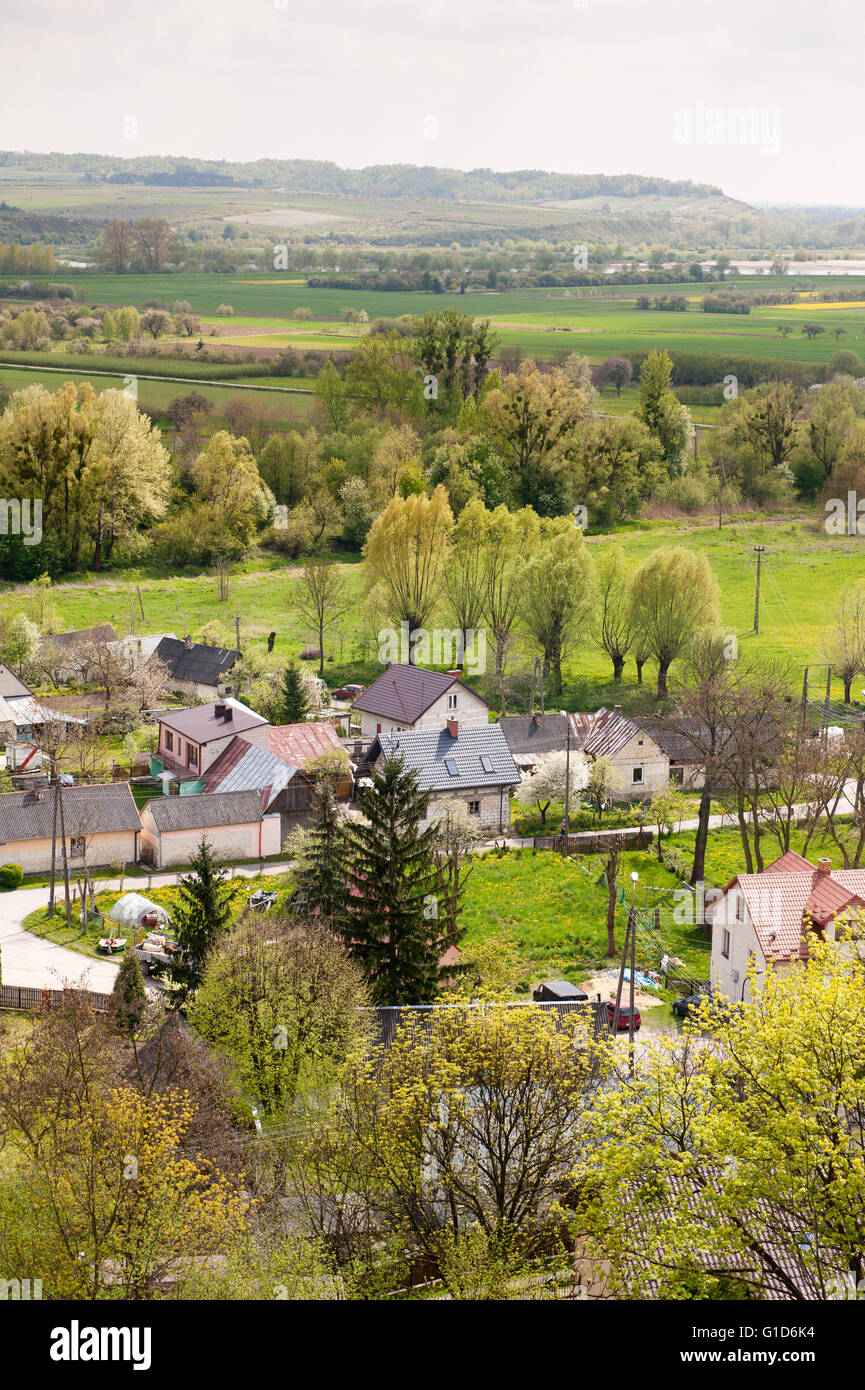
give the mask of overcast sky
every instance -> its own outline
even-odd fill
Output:
[[[241,158],[327,158],[348,166],[393,162],[459,167],[540,168],[571,172],[637,173],[719,184],[728,194],[755,202],[865,206],[865,164],[859,155],[865,64],[865,8],[855,0],[574,0],[324,0],[319,6],[298,0],[31,0],[4,7],[0,148]],[[754,112],[753,121],[727,117],[738,110]]]

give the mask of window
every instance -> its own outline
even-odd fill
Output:
[[[639,739],[638,740],[638,746],[641,747],[643,746],[643,739],[641,738]]]
[[[729,929],[723,929],[722,948],[721,953],[724,958],[729,958],[730,952],[730,942],[731,938]]]
[[[744,921],[744,900],[741,895],[737,895],[736,902],[736,921]]]
[[[458,694],[456,692],[448,695],[447,707],[450,712],[457,709]]]
[[[632,767],[632,784],[643,784],[643,770],[642,766]]]
[[[174,746],[174,740],[172,732],[166,730],[165,739],[165,746],[167,751],[172,751]]]
[[[493,765],[491,757],[488,755],[481,755],[480,759],[483,770],[488,773],[493,773]]]
[[[683,774],[684,770],[682,766],[677,766],[671,765],[670,768],[669,778],[671,783],[675,785],[683,785]]]
[[[478,800],[468,802],[468,811],[470,815],[480,815],[480,801]]]
[[[451,758],[447,758],[445,761],[445,766],[449,775],[454,777],[458,776],[458,770],[455,761]]]
[[[198,766],[198,748],[190,743],[188,746],[188,762],[190,766]]]
[[[72,836],[70,839],[70,852],[73,857],[83,858],[85,851],[85,837],[81,836]]]

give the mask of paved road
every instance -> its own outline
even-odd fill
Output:
[[[5,984],[44,988],[60,988],[65,984],[88,988],[96,992],[111,992],[119,964],[116,960],[91,958],[35,935],[22,926],[23,919],[36,908],[47,905],[49,894],[48,887],[20,889],[10,893],[0,893],[0,952],[2,956],[2,979]],[[140,892],[146,896],[149,889],[175,883],[179,875],[167,873],[124,880],[125,890]],[[240,867],[235,870],[236,877],[258,877],[258,868]],[[120,879],[98,880],[98,889],[120,889]],[[267,864],[265,873],[276,872],[289,867],[289,863]]]

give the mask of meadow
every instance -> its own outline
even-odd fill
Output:
[[[359,332],[341,323],[345,308],[364,309],[370,318],[418,314],[450,307],[492,320],[503,347],[545,360],[570,351],[585,353],[592,361],[659,348],[695,353],[716,353],[799,362],[828,363],[839,347],[865,351],[865,276],[845,277],[851,299],[839,304],[808,303],[757,308],[747,315],[703,313],[698,306],[705,288],[695,284],[601,288],[602,297],[588,296],[579,290],[471,291],[463,295],[397,291],[311,288],[288,273],[123,275],[80,273],[68,276],[80,302],[103,306],[131,303],[140,308],[153,299],[167,306],[182,298],[211,326],[218,326],[220,346],[352,349]],[[654,293],[683,294],[690,303],[686,313],[637,310],[637,295]],[[789,287],[790,282],[773,277],[731,277],[727,287],[760,290]],[[819,322],[826,332],[812,340],[801,332],[803,322]],[[310,308],[314,318],[304,324],[290,317],[297,308]],[[220,304],[231,304],[235,315],[222,318],[215,313]],[[785,339],[777,331],[783,324],[795,330]],[[814,277],[809,283],[817,290],[828,285]],[[837,343],[832,328],[844,329]]]
[[[719,530],[710,521],[686,518],[629,525],[610,535],[588,536],[587,543],[596,557],[616,539],[636,563],[660,546],[684,544],[706,555],[720,586],[722,622],[727,632],[736,635],[741,656],[786,659],[799,683],[803,666],[823,661],[822,644],[840,588],[865,576],[865,539],[825,534],[818,508],[795,515],[737,514]],[[251,559],[234,574],[229,601],[220,603],[213,574],[196,570],[171,575],[135,570],[60,579],[52,589],[59,631],[110,622],[120,634],[128,631],[133,601],[137,631],[193,632],[216,619],[228,644],[233,641],[234,615],[240,615],[244,642],[275,670],[314,639],[294,606],[302,569],[263,553]],[[325,675],[330,685],[355,677],[367,681],[376,675],[375,623],[363,602],[363,574],[358,557],[335,553],[351,597],[351,609],[329,640]],[[642,689],[631,683],[633,663],[625,663],[626,684],[616,690],[609,685],[609,658],[585,635],[565,661],[565,704],[572,708],[591,707],[611,700],[642,710],[651,699],[653,665],[647,662]],[[755,572],[753,546],[766,546],[762,569],[760,635],[753,635]],[[278,632],[273,654],[266,658],[266,637],[271,630]],[[143,623],[138,612],[136,590],[140,587],[145,614]],[[515,664],[530,660],[528,650],[516,651]],[[831,688],[835,699],[844,694],[838,681]],[[437,624],[450,627],[443,610]],[[814,671],[810,680],[824,680],[823,673]]]

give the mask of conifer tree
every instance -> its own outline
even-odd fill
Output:
[[[112,991],[112,1005],[114,1024],[120,1033],[133,1035],[140,1029],[146,1005],[146,993],[139,962],[132,948],[127,948],[122,958]]]
[[[292,661],[284,670],[281,691],[282,713],[282,722],[287,723],[294,723],[303,722],[306,716],[308,708],[307,694],[304,688],[302,676],[296,662]]]
[[[332,775],[323,775],[317,779],[315,791],[318,819],[305,846],[303,864],[295,873],[296,904],[307,915],[327,919],[334,918],[345,891],[343,828],[335,795]]]
[[[339,924],[348,950],[362,964],[375,1004],[403,1005],[428,1003],[434,998],[440,978],[439,962],[444,949],[442,922],[439,915],[432,852],[436,834],[435,826],[419,827],[427,812],[428,794],[418,793],[415,771],[405,769],[401,758],[388,758],[381,773],[370,767],[370,786],[358,788],[357,803],[365,820],[345,823],[344,836],[346,863],[342,900],[339,907]]]
[[[191,862],[191,873],[180,878],[178,885],[180,900],[174,911],[175,938],[180,948],[179,959],[174,960],[169,968],[170,977],[179,987],[178,1002],[182,1004],[199,988],[209,952],[227,930],[231,920],[231,904],[236,892],[236,886],[226,880],[226,870],[220,869],[207,839],[203,836],[198,850]]]

